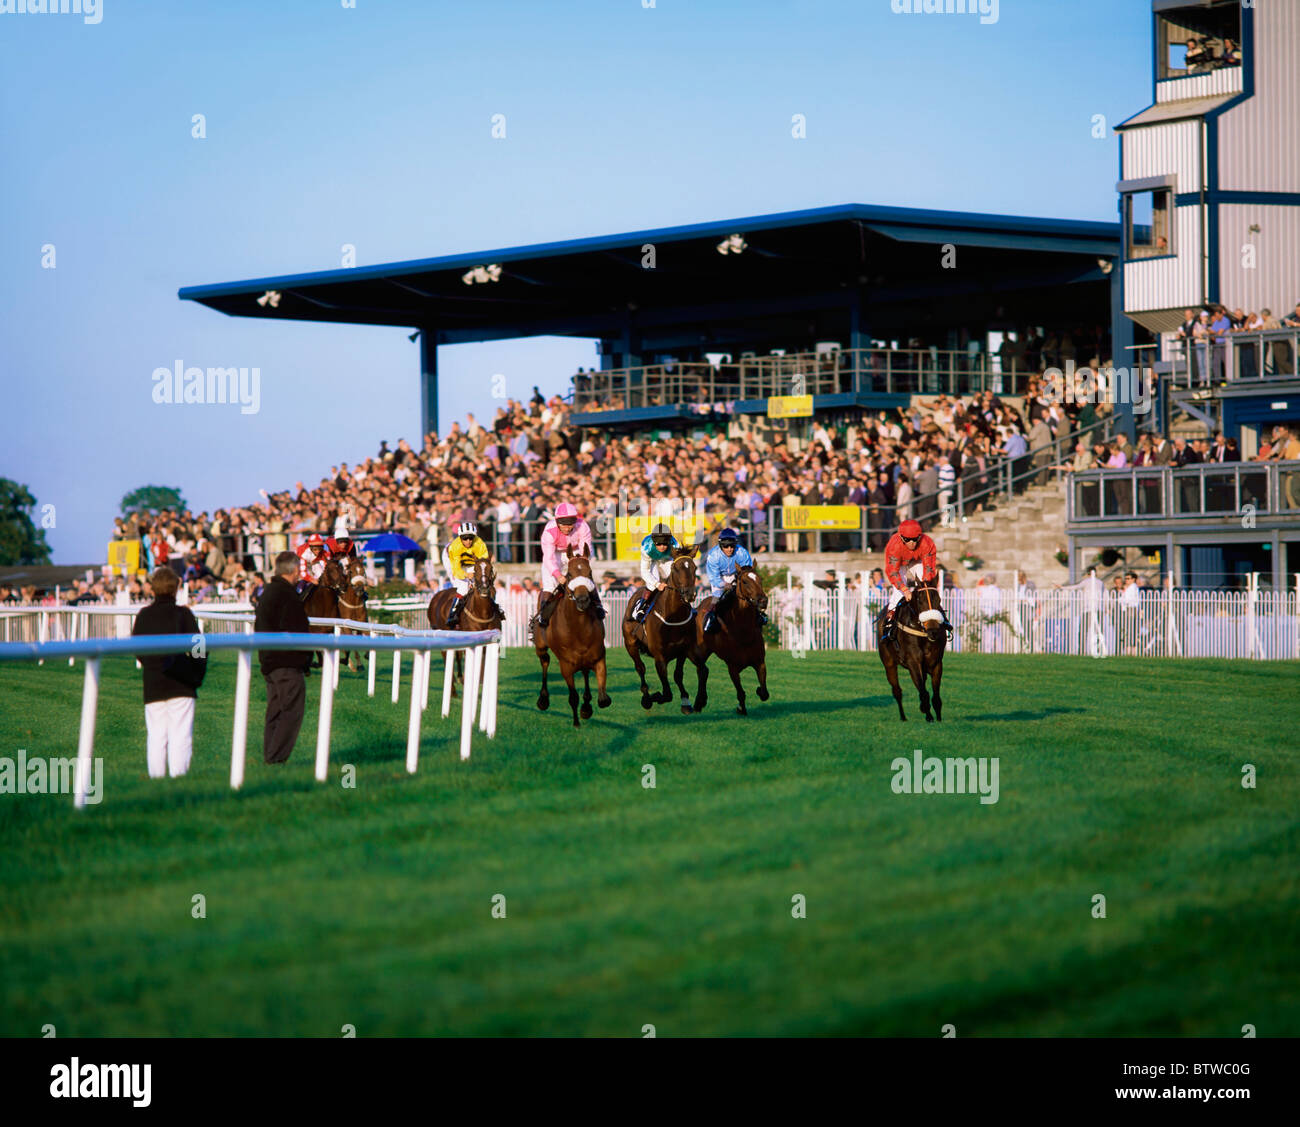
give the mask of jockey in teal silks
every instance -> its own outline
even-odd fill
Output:
[[[671,573],[675,550],[681,547],[667,526],[661,523],[656,525],[642,541],[640,563],[641,576],[647,593],[638,599],[631,616],[634,621],[642,622],[653,605],[658,594],[666,585]]]

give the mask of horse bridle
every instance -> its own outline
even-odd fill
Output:
[[[653,613],[665,626],[679,626],[684,625],[690,621],[694,613],[691,605],[694,595],[694,589],[698,582],[689,589],[671,582],[677,561],[675,560],[670,570],[669,581],[666,585],[667,589],[675,592],[682,598],[687,610],[686,616],[680,621],[670,622],[656,609]],[[688,556],[678,557],[683,560],[687,560]]]

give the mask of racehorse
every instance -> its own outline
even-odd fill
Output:
[[[303,602],[304,609],[309,618],[339,618],[339,601],[348,584],[343,568],[337,560],[330,559],[325,564],[319,580],[309,591]],[[333,634],[334,627],[325,625],[309,625],[309,632]],[[323,665],[322,651],[316,651],[315,662],[319,665]]]
[[[471,589],[460,611],[457,624],[448,626],[448,615],[456,592],[449,588],[434,593],[427,608],[427,617],[431,628],[439,630],[452,630],[472,632],[496,629],[504,618],[495,600],[495,572],[491,558],[475,559],[470,574]],[[457,679],[463,679],[463,660],[458,652],[455,663]]]
[[[570,548],[564,581],[557,595],[560,601],[552,611],[547,625],[534,624],[534,646],[541,665],[542,683],[536,707],[544,711],[549,707],[547,676],[550,659],[549,650],[554,650],[564,680],[567,686],[574,727],[580,727],[579,714],[583,720],[592,718],[590,672],[596,673],[599,708],[608,707],[612,702],[606,690],[606,652],[603,621],[595,614],[591,598],[595,586],[585,545],[582,554],[575,556]],[[583,673],[584,688],[581,712],[578,707],[579,695],[575,685],[574,673]]]
[[[346,583],[345,588],[337,593],[338,607],[337,617],[360,622],[368,622],[368,615],[366,605],[366,572],[364,563],[357,555],[343,556],[340,562]],[[353,672],[359,671],[355,653],[346,650],[341,657]]]
[[[696,644],[704,659],[699,664],[699,686],[694,705],[695,712],[703,711],[707,703],[707,658],[717,653],[726,664],[737,695],[737,714],[747,716],[746,697],[740,678],[741,671],[754,667],[758,680],[757,695],[763,702],[771,697],[766,685],[765,644],[758,614],[766,609],[768,600],[757,572],[748,568],[739,568],[736,573],[734,595],[726,603],[718,616],[718,631],[705,634],[704,625],[706,616],[713,603],[711,596],[697,608]]]
[[[697,547],[673,549],[673,560],[666,589],[640,624],[630,617],[638,599],[629,600],[622,624],[624,643],[640,678],[642,707],[648,711],[654,703],[666,703],[672,699],[667,676],[668,663],[675,660],[674,680],[680,693],[682,714],[690,714],[693,710],[682,677],[683,664],[689,656],[696,666],[698,678],[704,678],[703,659],[696,644],[696,627],[692,608],[697,584],[695,557]],[[651,696],[647,684],[643,653],[651,656],[661,682],[661,691]],[[643,589],[638,593],[641,598],[648,597]]]
[[[884,610],[877,619],[878,652],[899,710],[900,720],[906,721],[898,675],[899,664],[907,668],[919,693],[920,706],[927,722],[942,721],[942,702],[940,694],[943,655],[951,628],[946,622],[937,588],[927,583],[915,588],[910,595],[899,603],[895,614],[896,644],[882,637]],[[928,675],[933,691],[928,693],[925,684]],[[931,700],[935,712],[931,716]]]

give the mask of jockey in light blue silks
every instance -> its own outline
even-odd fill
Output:
[[[660,523],[642,540],[640,563],[641,576],[647,593],[638,599],[631,616],[634,621],[642,622],[653,605],[659,592],[665,587],[670,576],[675,550],[681,547],[667,526]]]
[[[705,561],[705,569],[714,603],[706,616],[703,629],[705,633],[717,632],[719,611],[735,597],[736,571],[741,568],[753,568],[754,562],[749,551],[739,543],[738,535],[733,529],[722,529],[717,543],[709,552]],[[759,618],[760,624],[768,622],[766,617],[760,610]]]

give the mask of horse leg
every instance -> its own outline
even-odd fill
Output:
[[[932,694],[932,700],[937,721],[942,722],[942,703],[940,695],[940,685],[942,677],[942,659],[930,671]]]
[[[760,700],[766,702],[770,697],[770,693],[766,685],[766,667],[765,658],[761,658],[755,666],[758,680],[757,694]]]
[[[746,701],[746,694],[743,688],[740,676],[741,669],[728,663],[728,671],[736,691],[738,703],[737,713],[742,716],[747,716]]]
[[[689,714],[693,711],[689,695],[684,687],[683,672],[686,655],[684,654],[677,657],[674,672],[674,680],[679,692],[682,714]]]
[[[654,696],[655,703],[662,704],[671,700],[671,691],[668,678],[668,665],[667,661],[658,657],[654,657],[655,668],[661,683],[661,691]]]
[[[641,706],[648,711],[652,706],[653,701],[647,684],[647,673],[645,664],[640,654],[636,640],[625,633],[625,648],[631,657],[640,681],[641,695]]]
[[[896,660],[887,659],[883,651],[890,644],[886,642],[881,644],[881,656],[887,678],[899,711],[900,721],[907,721],[903,705],[903,695],[899,681]]]
[[[926,678],[923,662],[919,659],[917,664],[909,668],[909,672],[918,691],[921,709],[927,722],[933,722],[934,718],[931,711],[930,696],[925,684]]]
[[[583,700],[580,714],[582,719],[590,719],[593,714],[591,689],[590,688],[590,671],[586,669],[582,670],[584,682]]]
[[[536,651],[541,666],[542,678],[541,690],[537,700],[538,709],[544,711],[549,708],[549,693],[547,685],[547,678],[550,660],[549,650],[543,648]]]
[[[561,660],[561,672],[568,689],[568,698],[573,718],[574,727],[580,727],[579,712],[578,708],[579,702],[579,694],[574,682],[574,669],[567,663]]]
[[[607,669],[606,660],[603,656],[597,661],[595,668],[597,683],[597,705],[602,709],[608,707],[612,701],[606,690]]]
[[[697,691],[692,710],[697,713],[702,712],[706,707],[708,698],[707,689],[708,674],[707,657],[694,659],[697,673]]]

